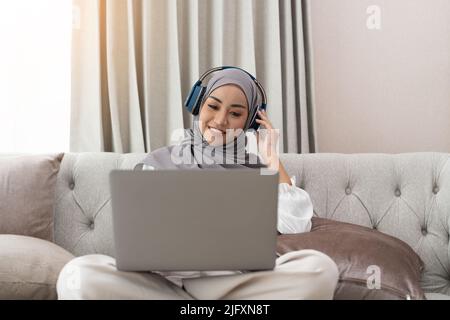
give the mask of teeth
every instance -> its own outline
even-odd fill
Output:
[[[224,133],[220,130],[210,127],[209,127],[211,131],[216,132],[222,134]]]

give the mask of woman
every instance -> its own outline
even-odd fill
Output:
[[[242,271],[177,272],[124,272],[116,270],[114,258],[103,255],[89,255],[76,258],[69,262],[60,273],[57,285],[59,299],[332,299],[337,282],[338,272],[336,264],[325,254],[312,250],[301,250],[287,253],[277,258],[275,270],[250,272]],[[251,120],[260,101],[256,84],[243,70],[233,68],[215,72],[209,81],[198,114],[194,115],[193,128],[187,131],[187,137],[179,144],[158,149],[147,155],[140,167],[145,170],[176,168],[202,169],[213,168],[226,170],[245,167],[279,169],[278,232],[283,233],[298,233],[310,231],[313,212],[311,200],[306,192],[295,185],[294,177],[290,179],[280,161],[275,148],[278,137],[265,111],[258,112],[260,119],[256,120],[263,128],[269,130],[268,134],[257,134],[258,145],[261,146],[258,157],[246,151],[246,133],[251,124]],[[74,271],[79,275],[79,286],[73,286]]]

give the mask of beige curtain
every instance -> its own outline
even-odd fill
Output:
[[[313,118],[305,73],[305,44],[302,1],[293,0],[74,0],[74,17],[72,62],[71,152],[96,151],[127,152],[148,152],[171,143],[171,134],[175,129],[191,127],[191,116],[184,110],[183,103],[193,84],[203,72],[214,66],[231,65],[242,67],[255,75],[265,88],[268,96],[268,114],[276,128],[281,130],[280,148],[281,152],[294,152],[303,153],[314,152]]]

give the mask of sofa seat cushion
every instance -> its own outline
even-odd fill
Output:
[[[420,284],[421,275],[424,267],[421,259],[408,244],[394,237],[372,229],[354,224],[341,222],[323,218],[313,217],[311,233],[279,235],[278,240],[277,251],[282,254],[293,250],[314,249],[325,253],[337,263],[340,274],[339,282],[335,294],[335,299],[381,299],[385,300],[400,299],[426,299]]]
[[[0,235],[0,299],[57,299],[56,284],[59,273],[65,264],[75,257],[71,253],[51,242],[32,237],[16,235]]]
[[[450,296],[445,294],[430,292],[426,292],[425,295],[426,299],[429,300],[450,300]]]

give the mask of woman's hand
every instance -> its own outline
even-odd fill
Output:
[[[273,128],[273,126],[268,117],[265,110],[259,111],[258,109],[258,114],[261,119],[255,119],[261,126],[263,130],[257,131],[256,135],[257,139],[258,151],[263,161],[269,168],[273,169],[278,170],[279,163],[278,142],[279,135],[278,130]]]
[[[279,183],[286,183],[292,185],[291,181],[279,158],[279,152],[278,143],[279,133],[277,129],[274,129],[264,109],[262,112],[258,111],[258,115],[259,115],[261,119],[256,119],[256,121],[262,125],[265,130],[257,131],[257,139],[258,149],[259,153],[267,167],[271,169],[275,170],[279,172]]]

